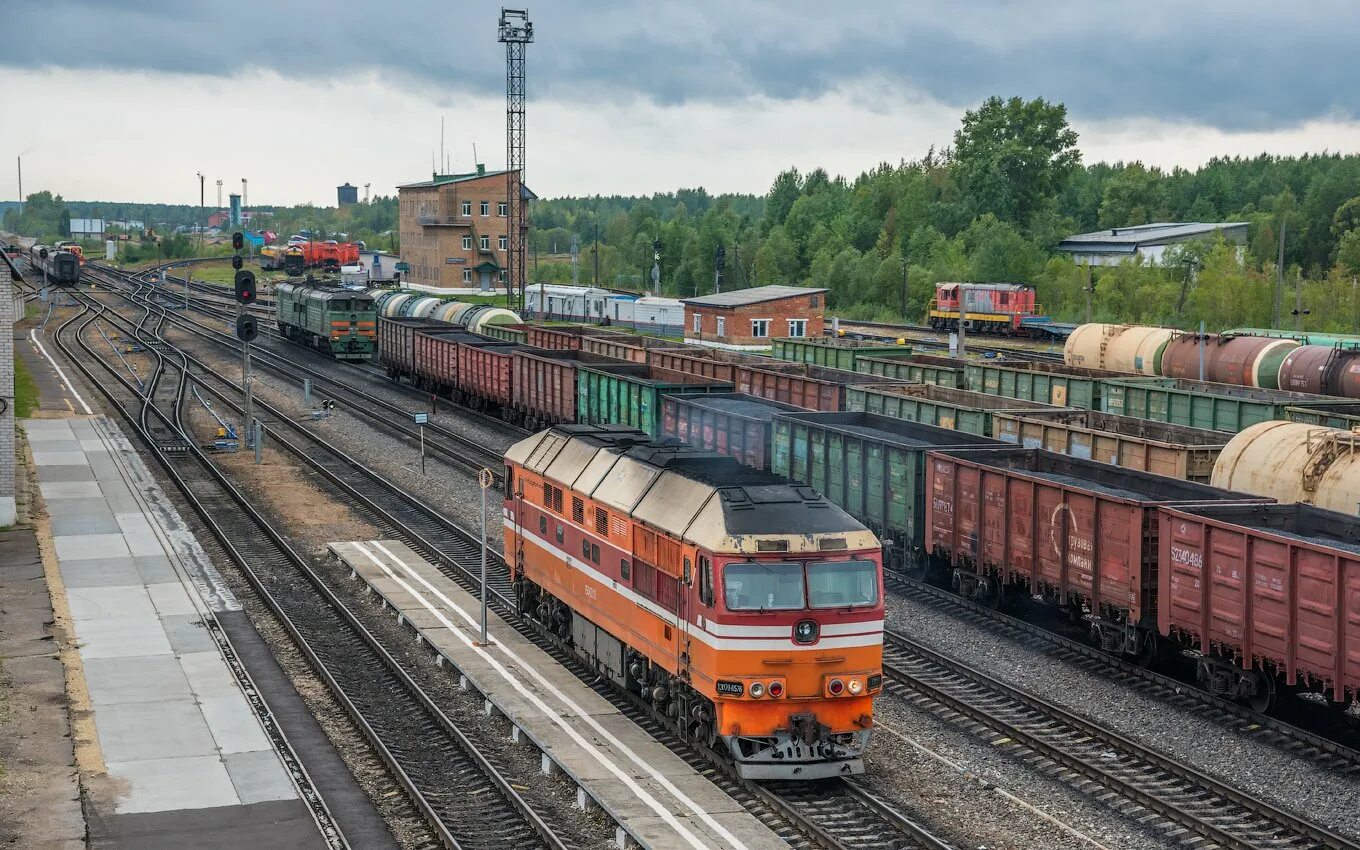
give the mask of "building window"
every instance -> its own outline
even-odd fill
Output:
[[[698,313],[695,313],[692,318],[692,331],[695,335],[699,335],[702,331],[702,315]]]
[[[769,336],[769,329],[770,319],[753,319],[751,322],[751,335],[755,338],[765,338]]]
[[[499,249],[503,251],[508,250],[508,235],[500,235],[498,238],[498,245]]]
[[[480,215],[484,217],[489,216],[489,206],[490,206],[488,201],[484,200],[480,202]]]
[[[462,270],[462,279],[464,283],[472,283],[472,273],[471,269],[466,269],[466,268]]]
[[[721,317],[716,317],[716,336],[719,338],[725,338],[725,317]]]
[[[809,306],[813,308],[820,306],[820,294],[814,294],[810,296]]]
[[[807,319],[790,319],[788,322],[788,337],[805,337],[806,333]]]
[[[463,250],[468,251],[472,250],[472,238],[469,234],[462,237],[462,246]]]
[[[483,250],[490,250],[490,239],[488,235],[480,235],[480,248]]]
[[[464,216],[471,216],[471,201],[463,201],[461,204],[461,214]]]

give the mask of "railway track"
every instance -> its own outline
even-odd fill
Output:
[[[498,614],[554,657],[670,749],[704,771],[720,787],[773,828],[794,847],[840,850],[945,850],[952,846],[851,781],[836,779],[808,785],[787,784],[768,787],[736,777],[734,770],[717,756],[680,737],[667,719],[657,716],[648,705],[608,686],[575,659],[568,647],[519,616],[506,565],[497,552],[491,553],[487,595]],[[283,449],[324,478],[341,496],[357,505],[375,525],[404,542],[467,589],[478,593],[480,545],[478,538],[429,505],[391,483],[257,398],[256,409],[268,418],[271,443]],[[193,375],[200,387],[239,413],[236,384],[217,378],[215,387],[207,383],[208,375]],[[195,361],[185,355],[186,368]]]
[[[300,385],[303,380],[311,380],[315,394],[331,399],[347,411],[414,444],[422,442],[422,436],[412,417],[412,411],[343,381],[321,370],[300,363],[261,345],[252,346],[252,362]],[[500,455],[461,433],[436,421],[430,421],[424,426],[428,432],[424,440],[427,450],[449,463],[474,471],[490,467],[499,480],[502,463]],[[241,344],[226,333],[164,311],[164,315],[178,328],[237,354],[241,354]],[[165,307],[135,290],[130,293],[111,289],[115,293],[146,309]],[[204,372],[212,371],[206,364],[194,358],[194,363]]]
[[[527,803],[501,769],[435,703],[280,533],[196,446],[184,418],[186,395],[193,379],[187,362],[152,346],[157,369],[143,387],[135,387],[85,338],[88,327],[108,310],[88,300],[79,314],[63,323],[55,335],[57,347],[160,458],[162,468],[229,557],[238,566],[424,818],[438,844],[450,848],[540,847],[567,850],[571,846]],[[150,310],[133,324],[133,332],[148,342],[156,335]],[[107,373],[101,378],[91,365],[98,365]],[[68,339],[77,323],[74,346]]]
[[[901,338],[907,339],[912,345],[938,350],[949,350],[948,337],[927,326],[903,325],[863,321],[846,321],[841,323],[841,330],[848,336],[855,338],[894,340]],[[1063,354],[1059,351],[1045,350],[993,343],[989,336],[969,334],[967,338],[968,350],[1018,359],[1049,362],[1063,362]]]
[[[1287,812],[1083,718],[1059,706],[1023,692],[963,662],[942,655],[901,634],[886,632],[883,669],[894,685],[909,689],[916,704],[934,703],[963,718],[975,722],[1061,766],[1063,770],[1163,817],[1166,831],[1189,830],[1179,840],[1188,846],[1229,848],[1233,850],[1302,850],[1306,848],[1356,848],[1351,840]]]

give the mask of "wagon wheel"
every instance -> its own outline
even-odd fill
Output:
[[[1151,667],[1158,659],[1160,652],[1160,636],[1155,633],[1145,633],[1139,647],[1139,651],[1135,658],[1135,663],[1143,667]]]
[[[929,562],[925,553],[920,549],[913,547],[906,547],[901,563],[901,570],[907,576],[916,580],[923,580],[928,572]]]
[[[974,600],[980,604],[996,610],[1000,609],[1004,601],[1004,589],[1002,585],[996,578],[989,576],[979,581],[973,595]]]
[[[1247,700],[1249,705],[1254,711],[1264,714],[1272,712],[1276,705],[1277,694],[1275,677],[1264,671],[1253,671],[1253,681],[1256,687],[1253,693]]]

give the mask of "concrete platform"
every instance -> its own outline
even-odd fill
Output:
[[[94,751],[81,765],[102,767],[83,777],[90,846],[151,848],[191,846],[326,847],[317,823],[295,783],[307,777],[280,754],[265,727],[274,723],[266,704],[246,696],[257,687],[226,659],[234,653],[214,612],[239,612],[240,606],[190,531],[117,428],[104,417],[26,420],[23,424],[49,521],[51,550],[55,557],[71,633],[78,647],[81,686],[75,709],[93,715]]]
[[[407,547],[396,540],[330,543],[330,550],[390,606],[477,692],[543,753],[545,774],[566,774],[579,788],[578,797],[584,805],[598,805],[618,824],[620,845],[632,842],[657,850],[676,848],[780,848],[788,846],[776,834],[698,772],[619,713],[611,705],[493,613],[487,628],[491,646],[480,646],[480,602]]]

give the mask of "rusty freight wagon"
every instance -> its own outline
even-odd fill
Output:
[[[664,395],[675,394],[731,393],[731,383],[712,383],[702,378],[659,370],[641,364],[621,363],[616,365],[580,364],[577,370],[577,422],[581,424],[618,424],[637,428],[654,437],[661,434]]]
[[[659,370],[703,378],[720,383],[736,383],[736,367],[741,364],[769,364],[777,362],[764,356],[695,346],[683,347],[672,346],[667,348],[654,348],[648,351],[648,364]]]
[[[421,329],[415,333],[412,372],[414,385],[451,396],[458,386],[459,360],[459,344],[463,342],[475,344],[506,345],[449,325],[443,325],[436,329]]]
[[[883,380],[874,376],[813,365],[767,360],[763,362],[737,363],[735,370],[735,383],[737,392],[788,404],[807,410],[838,412],[845,410],[847,388],[855,384],[877,383]]]
[[[525,347],[513,352],[512,406],[516,420],[535,431],[554,424],[575,422],[578,414],[577,371],[581,365],[620,366],[627,365],[615,360],[588,352],[566,349],[551,350]],[[633,364],[638,374],[645,372],[645,367]]]
[[[1160,511],[1159,631],[1169,639],[1198,650],[1197,677],[1206,690],[1226,698],[1247,700],[1257,711],[1268,711],[1284,687],[1323,693],[1335,702],[1355,701],[1360,692],[1360,519],[1306,505],[1216,505],[1163,507]]]
[[[1073,412],[1073,408],[1059,407],[1037,402],[993,396],[988,394],[929,384],[867,384],[847,388],[847,407],[849,411],[874,413],[958,430],[982,436],[991,436],[993,432],[993,414],[998,412],[1032,416],[1047,416]]]
[[[413,376],[415,364],[415,336],[418,331],[457,331],[456,326],[424,319],[400,318],[388,318],[379,316],[377,328],[377,340],[380,363],[385,367],[388,376],[394,379],[404,376]]]
[[[613,334],[601,335],[583,335],[580,339],[580,350],[626,362],[647,364],[649,350],[656,348],[675,348],[677,341],[642,335],[617,332]]]
[[[456,401],[477,410],[499,410],[504,418],[509,418],[513,397],[513,354],[524,346],[481,338],[477,341],[461,340],[457,347],[458,364]]]
[[[617,333],[599,327],[574,325],[558,326],[525,325],[526,343],[535,348],[581,350],[583,337],[610,335]]]
[[[666,395],[663,400],[663,434],[694,446],[725,454],[755,469],[769,469],[772,419],[775,414],[800,410],[790,405],[735,393],[715,393],[699,395]]]
[[[928,459],[925,548],[953,568],[953,581],[960,593],[987,604],[999,605],[1008,593],[1034,596],[1071,611],[1079,619],[1088,611],[1093,640],[1106,650],[1150,659],[1156,650],[1158,571],[1158,506],[1166,504],[1271,501],[1205,485],[1033,449],[933,450]]]
[[[856,359],[855,370],[860,373],[879,377],[889,380],[898,380],[916,383],[933,384],[954,388],[963,388],[964,361],[954,358],[923,354],[913,354],[908,356],[879,357],[875,356],[862,356]]]
[[[926,451],[943,447],[1001,447],[998,441],[954,430],[867,413],[812,413],[800,412],[775,415],[771,471],[808,485],[870,527],[885,540],[885,566],[921,573],[927,564],[923,547]]]
[[[1232,434],[1103,413],[1089,409],[1077,412],[1041,417],[1028,417],[1022,414],[993,413],[993,436],[999,440],[1029,448],[1040,448],[1059,453],[1172,477],[1209,483],[1216,461]]]

